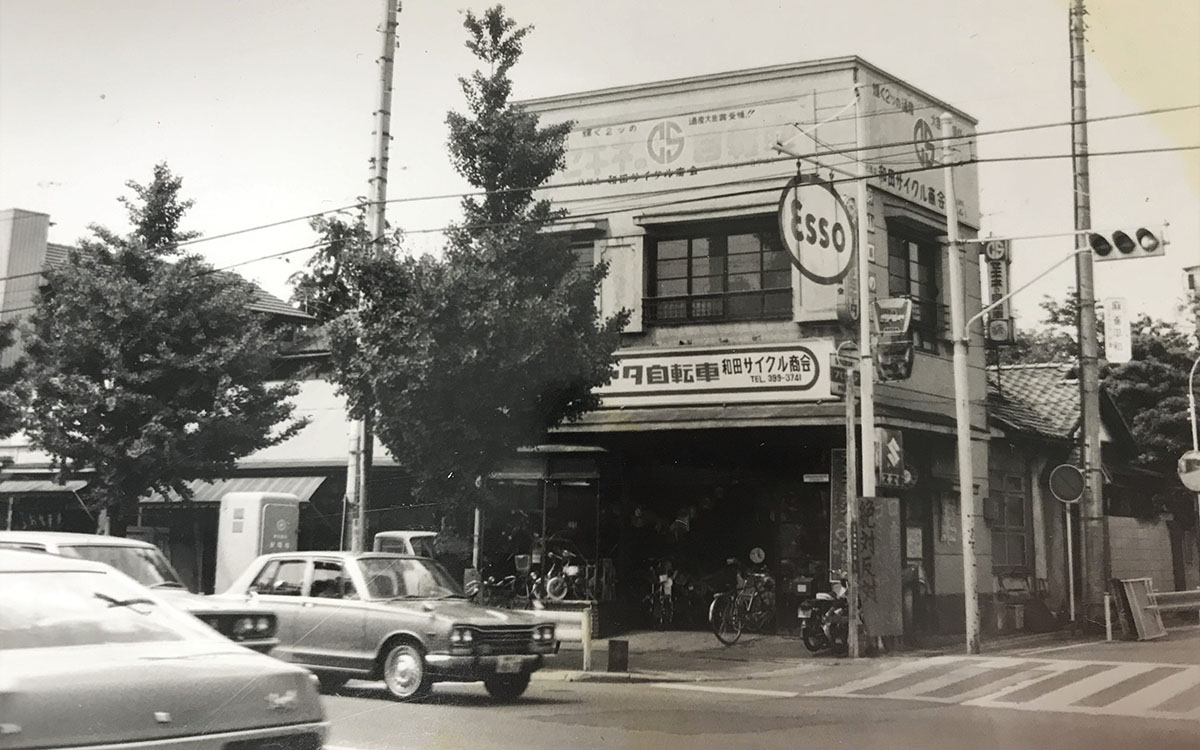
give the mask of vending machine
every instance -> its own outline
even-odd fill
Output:
[[[241,574],[257,556],[268,553],[293,551],[297,549],[299,512],[299,499],[293,494],[265,492],[236,492],[225,494],[220,503],[215,580],[214,590],[219,593],[225,591],[237,576]]]

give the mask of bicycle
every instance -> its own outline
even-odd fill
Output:
[[[714,595],[709,610],[709,622],[714,634],[721,643],[728,646],[737,642],[745,630],[765,634],[774,628],[775,620],[774,582],[769,573],[763,570],[752,571],[746,576],[739,568],[734,588]],[[730,564],[737,564],[737,560],[729,560]]]
[[[657,629],[664,629],[673,624],[675,618],[674,601],[672,594],[672,589],[675,575],[670,561],[666,559],[659,559],[654,562],[649,571],[650,592],[644,597],[643,602],[646,607],[650,625]]]

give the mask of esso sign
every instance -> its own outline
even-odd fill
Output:
[[[857,238],[854,221],[845,203],[830,184],[803,177],[795,177],[789,182],[780,199],[779,212],[780,234],[793,263],[805,277],[819,284],[830,285],[839,283],[848,273],[856,256]]]

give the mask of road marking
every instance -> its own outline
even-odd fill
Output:
[[[812,697],[871,698],[909,700],[1015,710],[1175,719],[1200,719],[1200,666],[1043,659],[1034,661],[1007,657],[955,657],[907,661],[891,666],[871,676],[805,694]]]
[[[799,696],[799,692],[782,691],[746,688],[725,687],[689,684],[675,683],[652,683],[650,686],[667,689],[688,691],[743,695],[765,697],[792,698]]]

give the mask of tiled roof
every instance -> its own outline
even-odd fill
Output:
[[[251,310],[271,315],[296,319],[306,321],[312,321],[313,317],[264,290],[257,284],[233,272],[221,272],[223,276],[239,279],[251,285],[254,296],[254,300],[248,306]],[[47,243],[45,264],[47,267],[60,265],[67,262],[68,255],[71,251],[77,249],[69,246]]]
[[[1080,397],[1078,381],[1070,376],[1075,367],[1070,364],[1052,363],[1048,364],[1014,365],[988,368],[988,402],[990,418],[1013,430],[1055,439],[1070,440],[1074,434],[1079,421]]]

